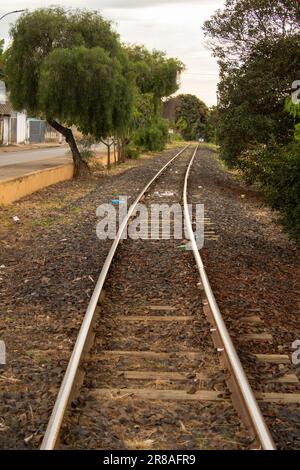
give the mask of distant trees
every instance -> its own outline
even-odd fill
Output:
[[[112,30],[110,23],[96,13],[85,11],[66,11],[60,8],[40,9],[23,14],[11,29],[12,43],[7,53],[6,68],[12,103],[17,110],[25,109],[31,114],[44,116],[51,126],[64,135],[72,152],[76,175],[85,167],[73,135],[71,127],[75,126],[86,135],[90,134],[96,139],[105,138],[113,133],[122,131],[133,107],[134,91],[134,76],[127,53],[121,45],[118,35]]]
[[[208,108],[204,102],[200,100],[197,96],[189,94],[179,95],[178,100],[178,104],[176,108],[175,124],[177,128],[181,134],[184,140],[190,141],[205,137],[205,133],[206,125],[208,114]]]
[[[170,122],[184,140],[191,141],[206,137],[206,128],[209,110],[205,103],[196,96],[191,94],[182,94],[175,97],[173,97],[164,102],[164,115]]]
[[[216,144],[218,140],[218,132],[219,114],[219,110],[217,106],[211,106],[213,107],[209,108],[206,122],[205,133],[205,140],[212,143]]]
[[[294,237],[300,239],[300,199],[299,184],[295,180],[299,177],[300,157],[299,144],[296,140],[299,132],[300,114],[291,108],[290,101],[292,83],[300,78],[300,10],[299,3],[293,0],[226,0],[224,10],[218,10],[215,14],[204,26],[214,54],[217,58],[220,66],[221,80],[219,84],[219,104],[217,112],[218,127],[217,137],[221,150],[221,155],[228,165],[241,167],[249,183],[256,181],[261,184],[271,205],[282,212],[284,223]]]
[[[132,127],[132,140],[135,146],[142,149],[154,151],[163,149],[168,140],[168,132],[169,124],[162,116],[162,98],[165,98],[177,91],[179,87],[179,78],[181,73],[184,69],[184,65],[179,60],[172,58],[168,58],[165,53],[156,50],[152,51],[148,51],[142,46],[129,46],[128,53],[136,74],[136,82],[137,88],[133,119],[131,123]]]

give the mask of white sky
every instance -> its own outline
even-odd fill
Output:
[[[177,57],[185,63],[187,70],[182,76],[180,92],[196,94],[210,106],[216,103],[216,87],[218,80],[218,68],[215,60],[206,46],[204,36],[201,28],[204,20],[209,18],[217,8],[222,8],[225,0],[87,0],[83,1],[77,0],[14,0],[6,1],[0,0],[0,16],[6,12],[18,9],[44,7],[54,5],[60,5],[65,7],[84,8],[101,11],[104,16],[112,20],[123,41],[133,43],[143,44],[150,49],[154,48],[166,51],[171,57]],[[0,38],[5,38],[7,45],[9,36],[9,24],[13,22],[17,15],[12,15],[0,21]]]

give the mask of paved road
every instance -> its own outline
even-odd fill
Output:
[[[71,156],[66,155],[69,147],[63,146],[62,147],[58,147],[41,149],[21,150],[14,152],[0,152],[0,167],[4,167],[13,165],[22,164],[29,162],[35,161],[35,162],[52,159],[63,156],[71,160]]]
[[[22,150],[6,152],[0,152],[0,181],[17,178],[36,171],[43,170],[66,164],[72,162],[72,158],[69,152],[69,147],[66,145],[62,145],[61,147],[57,147],[40,149]],[[106,147],[102,144],[97,146],[97,151],[105,151]]]

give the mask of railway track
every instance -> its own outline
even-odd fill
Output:
[[[126,218],[121,225],[103,267],[84,319],[42,443],[41,449],[67,448],[106,449],[249,449],[253,448],[276,449],[273,441],[234,347],[211,289],[197,246],[188,207],[188,179],[197,150],[186,147],[169,161],[148,184],[131,207]],[[158,240],[121,240],[123,232],[135,222],[133,216],[136,205],[142,201],[148,208],[153,204],[183,204],[187,233],[193,251],[181,251],[188,242],[176,239],[160,231]],[[159,219],[152,218],[150,227],[159,226]],[[204,223],[208,219],[204,212]]]

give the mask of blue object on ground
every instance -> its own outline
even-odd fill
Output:
[[[124,203],[125,202],[121,200],[117,200],[115,199],[111,201],[113,205],[119,205]]]

